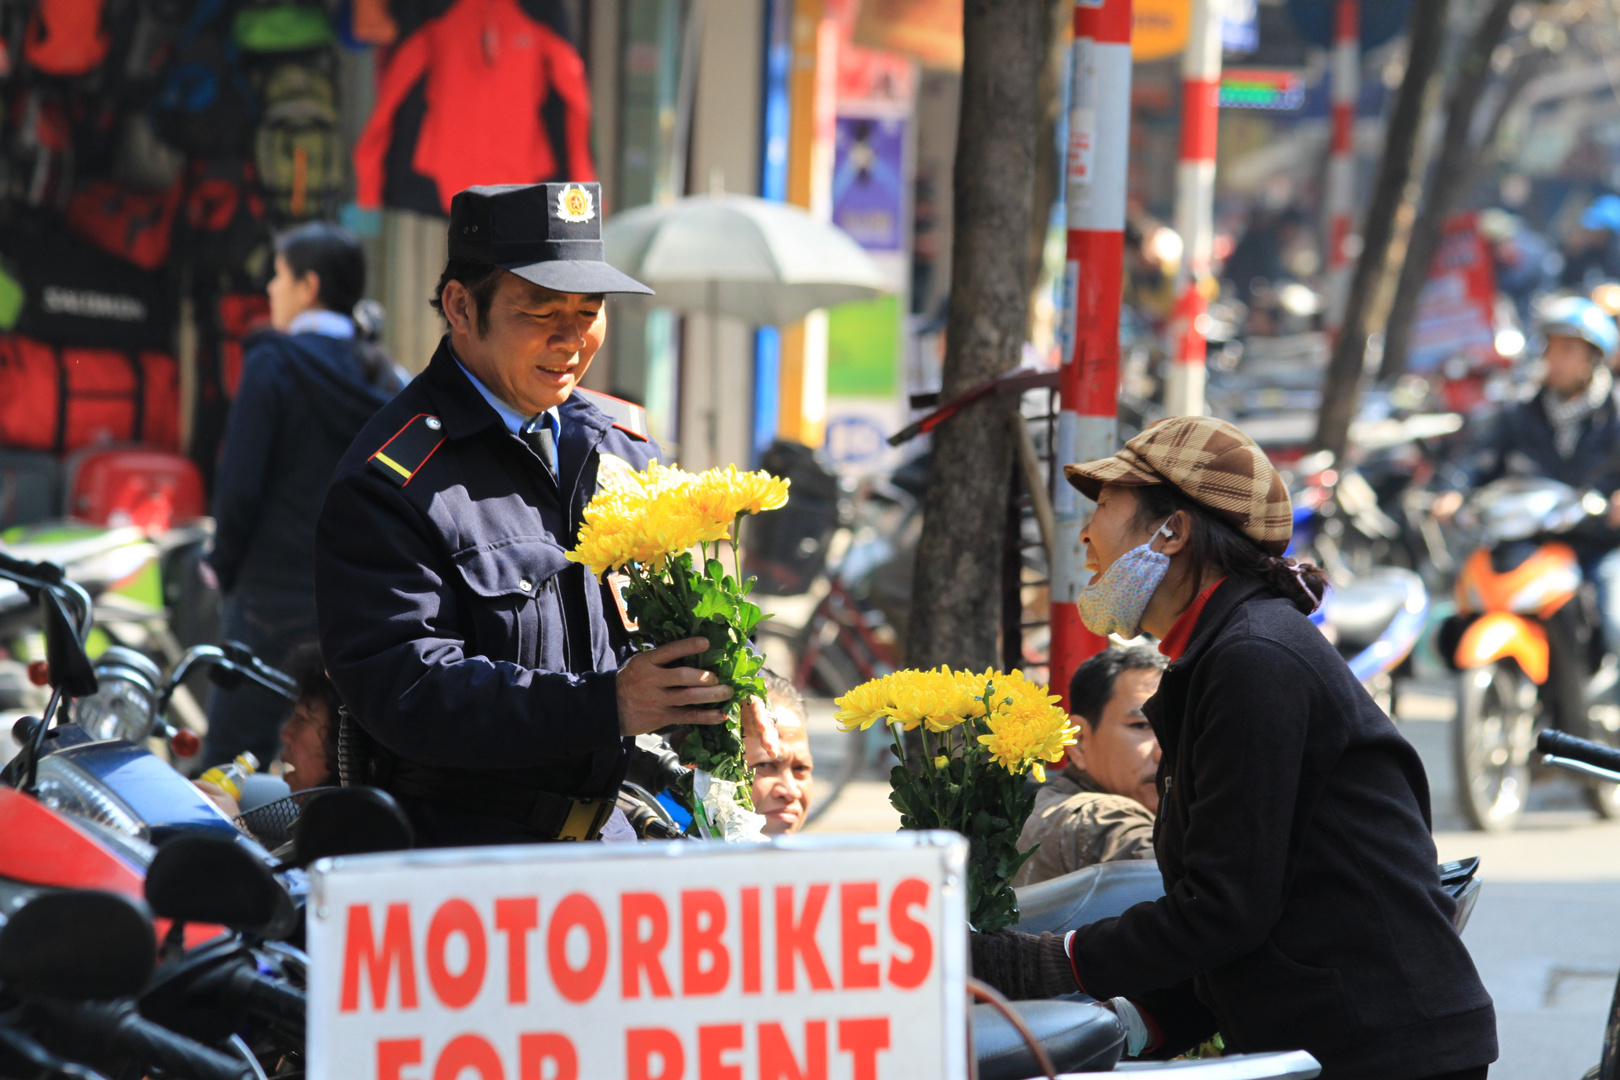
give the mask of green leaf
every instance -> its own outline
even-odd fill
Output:
[[[730,613],[733,607],[733,602],[727,594],[711,585],[702,592],[701,597],[693,612],[698,619],[710,619],[723,616]]]

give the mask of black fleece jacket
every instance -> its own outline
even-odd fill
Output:
[[[314,610],[314,528],[337,464],[361,429],[400,387],[391,367],[363,361],[358,343],[314,333],[271,334],[253,338],[246,353],[241,383],[231,407],[212,501],[216,525],[212,562],[224,590],[265,590],[308,597]]]
[[[1144,706],[1162,746],[1155,845],[1167,895],[1078,930],[1070,944],[1074,972],[1086,991],[1097,997],[1125,996],[1143,1003],[1163,1030],[1171,1052],[1197,1044],[1219,1029],[1232,1051],[1307,1049],[1324,1065],[1324,1077],[1408,1080],[1484,1065],[1497,1058],[1494,1008],[1451,921],[1455,907],[1440,885],[1430,827],[1428,785],[1418,756],[1308,619],[1256,579],[1234,575],[1212,593],[1183,656],[1166,670],[1157,695]]]

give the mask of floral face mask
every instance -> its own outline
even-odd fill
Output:
[[[1076,601],[1080,619],[1090,631],[1101,636],[1115,634],[1130,639],[1140,634],[1140,620],[1149,602],[1169,569],[1170,556],[1152,549],[1151,543],[1159,537],[1172,538],[1167,519],[1147,542],[1121,555],[1107,570],[1081,589]]]

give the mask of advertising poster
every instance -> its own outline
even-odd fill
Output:
[[[834,176],[832,183],[832,215],[834,223],[851,235],[861,246],[871,252],[896,251],[903,249],[905,233],[903,216],[906,204],[905,171],[907,119],[897,117],[840,116],[836,120]]]
[[[1408,355],[1408,369],[1418,373],[1433,371],[1452,358],[1463,357],[1479,362],[1496,358],[1493,317],[1495,289],[1494,269],[1486,243],[1478,231],[1476,214],[1466,213],[1453,216],[1446,220],[1415,315]]]

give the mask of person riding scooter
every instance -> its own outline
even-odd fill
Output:
[[[1447,522],[1462,504],[1464,492],[1505,476],[1543,477],[1612,499],[1607,520],[1597,519],[1564,537],[1575,550],[1585,577],[1596,586],[1605,639],[1610,651],[1620,649],[1620,500],[1613,497],[1620,492],[1620,405],[1615,401],[1610,363],[1620,349],[1620,328],[1597,304],[1578,296],[1553,300],[1542,313],[1538,331],[1544,336],[1543,361],[1546,369],[1540,386],[1530,398],[1504,407],[1460,467],[1453,489],[1436,498],[1434,514]]]

